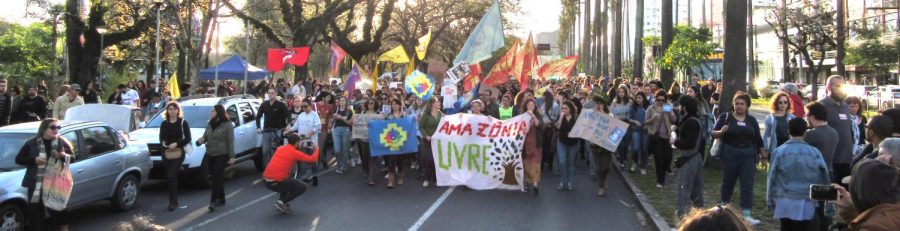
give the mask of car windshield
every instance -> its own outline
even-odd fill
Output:
[[[11,171],[19,169],[25,167],[15,163],[15,158],[25,142],[27,140],[34,137],[36,134],[18,133],[4,133],[0,135],[0,172]]]
[[[209,120],[210,113],[213,107],[209,106],[182,106],[184,116],[191,128],[205,128]],[[146,124],[146,128],[159,128],[163,119],[160,112]]]

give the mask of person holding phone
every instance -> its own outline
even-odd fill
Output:
[[[653,153],[655,163],[657,182],[656,188],[662,188],[666,181],[666,174],[671,171],[670,167],[672,160],[672,148],[669,144],[670,133],[670,129],[676,116],[673,112],[673,106],[667,102],[667,95],[665,91],[658,89],[654,96],[654,103],[647,109],[644,127],[646,128],[650,141],[651,152]]]
[[[338,96],[337,101],[337,106],[333,113],[331,123],[332,121],[332,136],[334,143],[334,155],[336,156],[338,169],[336,171],[337,174],[342,174],[345,172],[349,171],[350,139],[350,129],[352,125],[352,118],[354,114],[348,103],[346,98],[342,96]]]
[[[817,204],[809,195],[810,185],[830,184],[828,169],[820,151],[803,140],[805,132],[808,126],[805,120],[798,118],[792,118],[786,124],[791,137],[788,141],[774,149],[771,158],[767,183],[766,204],[769,209],[773,209],[775,218],[780,220],[781,230],[813,230],[817,224],[815,215]]]

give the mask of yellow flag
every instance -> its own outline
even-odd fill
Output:
[[[377,61],[383,61],[395,63],[406,63],[410,61],[406,52],[402,45],[398,45],[398,46],[388,51],[380,56],[379,57]]]
[[[169,79],[167,85],[167,87],[173,100],[177,100],[180,96],[180,91],[177,79],[177,72],[175,72]]]
[[[415,63],[414,61],[410,61],[407,68],[406,72],[404,76],[404,78],[405,80],[405,77],[411,75],[415,69]]]
[[[430,42],[431,36],[431,31],[429,28],[429,32],[424,36],[419,38],[418,40],[418,44],[416,47],[416,54],[419,60],[424,60],[425,56],[426,56],[427,48]]]

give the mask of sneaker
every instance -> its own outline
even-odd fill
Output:
[[[345,172],[341,169],[338,169],[334,172],[339,175],[343,175],[344,173]]]
[[[605,196],[605,190],[604,188],[600,188],[599,190],[598,188],[598,192],[597,195],[603,197],[601,196]]]
[[[565,187],[564,183],[560,183],[558,187],[557,188],[558,191],[561,191],[565,189]]]
[[[630,169],[631,172],[635,172],[636,170],[636,164],[634,165],[632,165]]]
[[[645,169],[641,169],[640,173],[642,174],[640,175],[646,175],[647,173]]]
[[[538,187],[534,187],[530,190],[532,190],[532,194],[533,196],[537,196],[539,193],[539,189]]]
[[[283,214],[288,214],[292,213],[292,212],[288,205],[279,200],[274,204],[274,207],[278,210]]]
[[[656,184],[656,187],[659,188],[663,188],[663,185],[660,184]]]
[[[572,183],[568,183],[567,186],[567,190],[574,190],[574,187]]]
[[[429,187],[429,181],[423,181],[422,186],[422,187],[426,188]]]
[[[761,223],[760,221],[749,216],[744,216],[743,219],[752,226],[753,226],[757,225]]]

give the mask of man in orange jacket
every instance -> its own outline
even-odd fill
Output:
[[[291,213],[289,202],[298,196],[304,193],[308,187],[305,183],[290,177],[291,171],[297,162],[314,163],[318,160],[319,150],[316,142],[302,139],[299,135],[293,134],[288,137],[288,143],[278,148],[264,171],[263,176],[266,187],[274,191],[279,193],[279,199],[273,206],[281,212],[287,214]],[[306,154],[311,152],[312,155]]]

